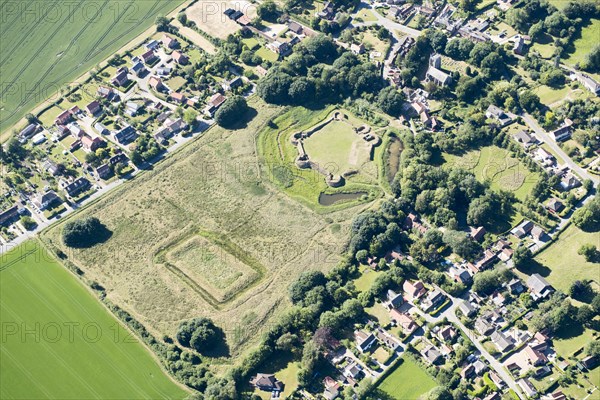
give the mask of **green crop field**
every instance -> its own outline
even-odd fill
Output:
[[[378,388],[390,396],[390,398],[399,400],[416,399],[423,394],[434,388],[436,384],[434,380],[413,361],[405,357],[401,364],[381,382]]]
[[[149,351],[116,320],[67,270],[62,267],[36,242],[29,242],[0,257],[0,318],[3,334],[0,358],[0,399],[140,399],[144,398],[161,399],[183,399],[187,393],[167,377]]]
[[[459,157],[453,155],[443,154],[448,163],[458,165],[474,173],[478,180],[483,181],[489,181],[493,189],[502,189],[508,191],[513,192],[519,200],[524,200],[531,190],[538,179],[538,175],[531,172],[518,159],[512,158],[507,150],[494,146],[487,146],[478,150],[470,151]]]
[[[570,225],[565,231],[560,234],[558,241],[554,243],[548,248],[539,254],[536,258],[543,266],[550,270],[546,272],[546,279],[556,288],[566,292],[574,280],[582,280],[593,279],[600,283],[600,264],[596,263],[586,262],[583,256],[577,254],[578,249],[584,244],[589,243],[600,247],[600,235],[597,233],[588,233],[581,230],[574,225]]]
[[[141,1],[127,0],[77,1],[53,0],[30,2],[4,1],[0,3],[4,23],[0,29],[0,69],[4,72],[0,89],[0,132],[5,132],[35,106],[56,93],[67,84],[105,59],[154,24],[156,16],[167,14],[181,4],[184,0],[149,0]]]

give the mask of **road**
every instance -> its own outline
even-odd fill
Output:
[[[536,133],[540,139],[547,143],[552,150],[563,159],[566,165],[573,171],[582,178],[591,180],[594,184],[594,188],[598,186],[599,179],[586,171],[585,169],[581,167],[572,160],[549,135],[537,122],[530,114],[524,113],[521,115],[526,124]]]
[[[418,314],[424,317],[427,322],[434,323],[441,321],[445,318],[459,327],[475,346],[480,353],[487,361],[492,368],[507,385],[511,389],[522,399],[525,398],[513,378],[499,361],[490,354],[480,343],[476,335],[463,324],[457,316],[455,312],[462,299],[454,297],[445,292],[440,287],[435,287],[441,291],[451,300],[452,304],[436,317],[424,313],[416,307],[415,308]]]
[[[352,26],[366,26],[377,25],[386,27],[398,40],[396,31],[399,31],[403,33],[414,37],[418,37],[421,33],[421,31],[417,30],[401,24],[390,19],[382,15],[371,5],[363,2],[358,9],[369,9],[377,20],[376,21],[352,22]]]

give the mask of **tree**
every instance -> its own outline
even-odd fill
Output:
[[[502,283],[506,281],[509,275],[506,270],[495,269],[493,270],[489,270],[483,271],[479,273],[474,276],[472,289],[480,294],[489,294],[501,286]]]
[[[575,280],[569,288],[568,294],[575,299],[582,300],[589,296],[589,295],[594,293],[592,288],[589,282],[579,280]]]
[[[600,254],[596,246],[592,244],[584,244],[579,248],[578,253],[579,255],[583,255],[587,262],[594,262],[599,258],[599,254]]]
[[[192,348],[201,353],[205,352],[215,347],[223,337],[223,332],[208,318],[202,317],[182,322],[179,327],[177,332],[176,337],[180,344],[186,347]]]
[[[542,20],[537,23],[532,25],[529,29],[528,33],[531,38],[532,41],[537,41],[540,39],[544,32],[544,28]]]
[[[294,104],[305,104],[310,102],[314,100],[315,94],[315,86],[313,82],[308,79],[304,77],[299,77],[292,82],[290,86],[288,91],[289,97]]]
[[[482,251],[481,246],[477,242],[473,240],[464,232],[451,230],[452,229],[446,229],[443,234],[443,241],[451,247],[453,252],[466,259],[471,261],[475,259],[477,255]]]
[[[308,271],[302,273],[290,287],[289,292],[291,301],[295,304],[299,303],[303,300],[305,296],[309,291],[317,286],[321,286],[325,285],[326,279],[323,273],[319,271]]]
[[[585,231],[591,232],[595,232],[600,230],[600,197],[596,196],[589,202],[583,207],[575,211],[573,215],[572,220],[576,226]]]
[[[257,8],[257,15],[263,20],[271,22],[276,22],[279,14],[279,9],[278,11],[277,4],[272,0],[268,0],[259,4]]]
[[[516,248],[514,252],[512,257],[515,267],[519,268],[524,266],[534,257],[529,247],[524,245],[521,245]]]
[[[68,222],[64,225],[62,235],[63,242],[69,247],[78,248],[86,248],[106,240],[110,237],[111,233],[96,217],[85,217],[87,218],[78,219]]]
[[[586,345],[585,350],[585,351],[588,356],[599,357],[600,357],[600,341],[596,340],[593,340]]]
[[[239,398],[236,388],[236,383],[232,378],[228,377],[213,377],[208,383],[206,388],[204,392],[203,400],[235,400]]]
[[[37,224],[34,219],[29,216],[22,216],[20,219],[20,221],[24,228],[29,231],[33,230],[37,225]]]
[[[248,106],[246,101],[244,97],[237,95],[229,98],[225,101],[215,114],[215,120],[218,125],[225,127],[231,127],[237,122],[243,119],[248,110]]]
[[[394,87],[388,86],[380,91],[378,95],[377,102],[378,106],[386,113],[392,116],[396,117],[400,115],[404,101],[404,96],[398,91]]]
[[[583,325],[587,325],[591,322],[594,317],[594,312],[590,306],[583,304],[585,305],[583,305],[577,309],[577,313],[575,317],[576,321]]]
[[[156,25],[158,31],[163,31],[168,30],[170,20],[164,16],[157,16],[155,21],[155,25]]]
[[[289,89],[293,81],[292,77],[285,73],[279,71],[275,71],[269,73],[266,77],[260,80],[257,85],[257,93],[265,102],[273,104],[284,104],[288,101]]]
[[[178,21],[184,26],[187,26],[188,21],[187,16],[185,12],[180,12],[177,16]]]
[[[530,112],[534,112],[540,108],[540,99],[538,95],[529,90],[525,90],[519,94],[519,104],[525,111]]]
[[[584,64],[582,68],[590,72],[596,72],[600,71],[600,45],[595,45],[592,49],[588,54],[585,59]]]
[[[186,110],[185,110],[183,115],[183,119],[188,125],[193,126],[196,124],[197,120],[198,113],[195,109],[190,108]]]
[[[29,113],[24,116],[29,124],[32,124],[37,122],[37,119],[33,114]]]

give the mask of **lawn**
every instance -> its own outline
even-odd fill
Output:
[[[408,358],[404,358],[401,364],[392,372],[379,384],[378,388],[389,395],[393,399],[399,400],[416,399],[436,386],[436,382],[414,362]]]
[[[487,146],[477,150],[470,151],[460,157],[453,155],[443,154],[448,163],[460,166],[474,173],[478,180],[483,181],[490,181],[492,189],[500,189],[513,192],[518,200],[524,200],[538,180],[538,175],[529,171],[518,159],[512,158],[507,150],[494,146]]]
[[[241,40],[243,44],[243,45],[247,47],[249,50],[253,50],[260,46],[260,44],[256,38],[252,37]]]
[[[586,346],[589,342],[594,340],[594,331],[587,329],[584,332],[577,336],[562,339],[556,338],[552,341],[555,349],[557,353],[564,358],[567,358],[580,349]]]
[[[255,144],[256,136],[266,124],[282,111],[281,107],[264,104],[257,96],[248,101],[252,109],[249,122],[233,131],[216,126],[209,129],[201,136],[147,171],[115,189],[98,201],[43,233],[41,238],[54,249],[68,252],[70,261],[77,264],[88,276],[107,288],[108,298],[134,315],[152,333],[159,337],[165,334],[173,336],[180,322],[198,316],[210,316],[226,333],[231,356],[237,358],[260,338],[259,332],[288,307],[288,286],[301,272],[312,269],[329,270],[335,266],[347,240],[346,228],[358,210],[354,208],[320,215],[278,191],[268,180],[270,166],[260,163]],[[220,248],[235,248],[243,275],[254,259],[267,270],[258,282],[237,286],[237,280],[230,285],[241,292],[238,296],[213,301],[197,288],[202,284],[169,268],[160,257],[163,250],[173,248],[195,232],[212,232],[217,237],[225,237],[229,244],[217,243]],[[63,222],[85,216],[97,216],[113,234],[110,239],[87,250],[68,250],[63,247],[60,237]],[[234,275],[211,277],[213,286],[224,285],[228,288]],[[214,271],[209,262],[194,267],[196,271]],[[336,231],[329,229],[334,222],[343,228]],[[191,258],[204,256],[190,253]],[[224,256],[230,266],[231,257]]]
[[[177,92],[187,83],[186,79],[180,76],[176,76],[172,78],[171,78],[165,82],[169,88],[171,88],[173,91]]]
[[[257,50],[254,52],[264,60],[270,61],[273,62],[277,61],[279,58],[278,54],[262,46]]]
[[[0,318],[3,328],[3,337],[0,361],[0,398],[39,399],[43,398],[68,399],[126,399],[157,398],[182,399],[188,394],[167,377],[146,348],[120,324],[74,276],[60,265],[36,242],[28,242],[9,253],[1,256],[0,287]],[[25,334],[25,326],[31,333]]]
[[[588,233],[581,230],[572,224],[564,231],[560,235],[558,241],[554,243],[536,256],[536,260],[549,270],[546,273],[546,279],[556,288],[566,292],[574,280],[582,280],[593,279],[600,282],[600,264],[596,263],[586,262],[583,256],[576,253],[583,244],[590,243],[600,247],[600,235],[597,233]]]
[[[598,39],[600,35],[600,19],[595,19],[582,29],[580,37],[573,42],[575,52],[569,53],[567,57],[563,57],[565,64],[574,65],[578,63],[582,63],[594,47],[598,45]]]
[[[381,273],[380,271],[375,271],[369,268],[361,267],[362,275],[354,281],[355,286],[358,291],[364,292],[370,289],[375,280]]]
[[[118,0],[108,0],[88,7],[87,3],[82,1],[70,4],[56,0],[47,1],[42,8],[39,2],[30,2],[24,7],[3,7],[3,18],[8,23],[2,24],[2,54],[0,58],[0,67],[3,72],[3,84],[0,93],[0,107],[3,111],[0,120],[0,132],[6,132],[23,116],[43,100],[52,96],[62,87],[110,56],[116,51],[155,23],[156,15],[166,15],[181,4],[182,0],[171,1],[153,0],[134,2],[125,2]],[[47,17],[37,14],[50,13]]]
[[[355,14],[355,18],[359,18],[363,20],[365,22],[372,22],[377,21],[377,19],[373,13],[368,9],[364,8],[362,8]]]
[[[540,85],[532,91],[539,96],[541,102],[547,106],[551,104],[561,100],[565,100],[567,96],[571,91],[570,87],[566,85],[561,88],[554,88],[544,85]]]

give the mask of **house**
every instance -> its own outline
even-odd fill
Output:
[[[137,138],[137,134],[135,130],[132,126],[128,125],[129,126],[126,126],[120,130],[114,133],[114,137],[117,142],[122,145],[127,144],[136,139]]]
[[[462,313],[465,317],[469,317],[473,315],[476,311],[475,307],[468,301],[464,300],[462,300],[459,305],[458,308]]]
[[[66,110],[59,114],[54,121],[55,125],[64,125],[71,120],[72,116],[69,110]]]
[[[467,380],[475,376],[476,375],[474,366],[471,364],[469,364],[461,370],[460,375],[464,380]]]
[[[534,366],[545,365],[548,361],[545,355],[544,354],[528,345],[524,349],[524,353],[527,358],[529,363]]]
[[[230,91],[234,89],[243,85],[243,80],[238,76],[229,81],[226,80],[221,83],[222,88],[226,91]]]
[[[491,379],[498,388],[502,389],[505,385],[505,383],[495,372],[491,371],[489,374],[490,379]]]
[[[79,177],[74,181],[64,187],[65,192],[71,197],[74,197],[86,191],[91,188],[91,184],[89,180],[83,177]]]
[[[596,81],[590,76],[584,73],[576,72],[571,75],[571,79],[575,79],[585,87],[591,92],[596,95],[600,95],[600,84]]]
[[[523,238],[525,236],[530,233],[534,226],[533,222],[532,222],[528,220],[524,220],[523,222],[516,227],[511,230],[512,234],[519,238]]]
[[[425,306],[427,310],[432,309],[438,306],[443,303],[446,298],[446,297],[440,290],[436,289],[433,289],[435,290],[429,292],[427,296],[424,300],[423,303]]]
[[[127,156],[123,153],[119,153],[110,158],[109,159],[108,164],[113,166],[119,163],[128,163],[129,160]]]
[[[450,341],[456,337],[457,333],[455,329],[450,325],[445,326],[439,330],[438,334],[437,334],[440,340],[445,342]]]
[[[353,379],[356,379],[361,376],[362,372],[362,368],[358,363],[354,362],[350,362],[346,367],[342,373],[345,377]]]
[[[44,210],[50,208],[55,205],[62,203],[62,199],[52,190],[41,194],[40,194],[35,198],[34,203],[40,210]]]
[[[494,331],[494,327],[487,319],[480,317],[475,322],[475,328],[478,333],[485,336],[490,334]]]
[[[101,107],[99,102],[94,100],[86,106],[87,113],[91,115],[89,116],[94,116],[101,111]]]
[[[303,32],[303,27],[298,23],[294,21],[290,21],[288,24],[288,30],[298,35],[301,35]]]
[[[421,350],[421,355],[426,359],[429,364],[434,365],[439,362],[442,357],[441,353],[439,351],[435,346],[429,345],[422,352]]]
[[[109,100],[113,99],[111,98],[116,95],[113,90],[113,89],[106,87],[100,86],[99,88],[98,86],[97,92],[98,96]]]
[[[32,144],[35,145],[39,145],[43,143],[47,140],[46,136],[42,133],[40,133],[32,137]]]
[[[94,129],[99,133],[103,135],[109,134],[110,132],[106,126],[99,122],[98,122],[94,124]]]
[[[536,225],[532,229],[530,233],[533,238],[534,239],[538,241],[543,241],[547,236],[547,235],[543,229],[540,226]]]
[[[258,65],[257,67],[256,65],[255,72],[261,77],[267,76],[268,70],[263,67],[262,65]]]
[[[354,335],[357,345],[358,350],[362,353],[368,351],[377,343],[377,339],[373,333],[368,333],[361,331],[355,331]]]
[[[350,51],[355,54],[358,55],[363,54],[365,50],[365,48],[363,44],[361,43],[357,45],[357,44],[352,43],[350,46]]]
[[[163,84],[161,79],[155,76],[151,76],[148,82],[148,83],[150,87],[157,91],[161,91],[165,90],[165,86]]]
[[[475,373],[480,376],[480,375],[488,369],[487,365],[480,360],[479,359],[473,363],[474,369],[475,369]]]
[[[526,131],[524,130],[519,130],[514,136],[515,140],[521,144],[527,149],[528,148],[537,143],[537,140]]]
[[[176,39],[166,34],[164,34],[162,38],[162,43],[165,47],[170,49],[174,49],[179,47],[179,41]]]
[[[139,104],[131,101],[129,102],[127,102],[125,106],[125,113],[128,115],[133,117],[133,116],[137,115],[138,112],[141,107]]]
[[[187,129],[188,125],[182,118],[172,119],[170,118],[165,121],[164,125],[173,133],[177,133],[182,130]]]
[[[141,56],[142,59],[145,64],[151,64],[156,58],[156,56],[153,50],[149,50],[144,53]]]
[[[291,51],[291,48],[289,44],[285,42],[280,42],[276,40],[266,45],[267,48],[283,57],[288,55]]]
[[[323,393],[323,397],[327,400],[333,400],[338,397],[339,394],[341,390],[341,386],[339,382],[328,376],[326,376],[323,382],[325,388]]]
[[[408,299],[411,300],[417,299],[423,296],[427,291],[421,281],[417,281],[413,283],[409,280],[405,280],[403,284],[403,289],[407,294]]]
[[[568,191],[577,187],[581,186],[581,183],[577,177],[570,172],[566,173],[561,179],[560,186],[564,191]]]
[[[170,139],[173,135],[172,131],[167,127],[163,127],[156,131],[153,135],[154,139],[160,144],[164,144],[163,145],[167,144],[169,137]]]
[[[170,67],[162,66],[160,68],[159,66],[156,70],[157,75],[162,76],[167,76],[171,73],[172,69]]]
[[[82,147],[86,150],[90,152],[95,152],[98,148],[102,147],[107,144],[101,138],[97,137],[92,138],[92,137],[86,134],[84,134],[81,138]]]
[[[471,276],[466,269],[462,268],[458,268],[452,267],[449,269],[449,273],[453,280],[466,284],[467,284],[472,281],[472,277]]]
[[[42,169],[47,172],[54,176],[58,175],[61,171],[61,167],[50,159],[47,159],[42,165]]]
[[[387,303],[390,309],[391,308],[396,308],[403,304],[404,300],[401,294],[397,294],[392,290],[388,290],[387,293]]]
[[[542,400],[568,400],[568,398],[564,395],[562,391],[558,390],[558,391],[552,393],[548,395],[541,397]]]
[[[522,55],[524,53],[525,47],[525,42],[523,38],[519,35],[517,35],[514,41],[513,50],[514,53],[518,55]]]
[[[117,70],[117,71],[115,75],[111,80],[111,84],[118,87],[121,86],[127,86],[125,85],[129,82],[128,73],[128,68],[126,67],[122,67]]]
[[[172,92],[169,96],[174,102],[180,104],[184,104],[186,101],[186,97],[184,94],[176,92]]]
[[[511,337],[506,335],[501,331],[495,330],[491,336],[491,340],[494,344],[498,350],[498,351],[502,353],[506,352],[510,350],[514,347],[514,339]]]
[[[512,257],[515,251],[508,247],[509,248],[503,248],[497,255],[497,256],[500,260],[504,262],[508,262]]]
[[[329,20],[333,19],[335,16],[335,11],[333,6],[331,2],[327,1],[323,6],[323,10],[319,11],[316,15],[320,18],[324,19]]]
[[[109,165],[108,164],[104,164],[96,168],[96,172],[101,179],[105,180],[112,176],[113,172]]]
[[[486,232],[485,227],[481,226],[476,228],[471,226],[470,231],[470,237],[479,242],[483,239]]]
[[[496,253],[488,249],[486,249],[482,258],[478,260],[476,264],[475,263],[475,268],[479,271],[484,270],[491,266],[496,261],[497,255]]]
[[[487,118],[495,120],[499,123],[500,127],[504,127],[508,125],[514,121],[509,115],[507,115],[504,111],[498,107],[492,104],[490,104],[487,109],[485,114]]]
[[[586,369],[590,370],[594,368],[598,365],[598,358],[594,356],[588,356],[583,359],[582,359],[581,363]]]
[[[560,213],[565,207],[563,203],[558,199],[557,198],[553,198],[548,201],[546,208],[550,211],[554,213]]]
[[[507,287],[509,290],[511,294],[520,294],[525,290],[522,283],[520,279],[516,278],[513,278],[512,280],[507,283]]]
[[[532,297],[536,300],[540,298],[543,298],[554,292],[554,288],[540,275],[537,273],[533,273],[528,279],[526,283],[531,292]]]
[[[156,40],[152,40],[145,44],[145,48],[148,50],[157,50],[160,45],[160,43]]]
[[[246,27],[251,24],[252,20],[246,15],[242,15],[235,21],[239,24],[244,27]]]
[[[210,98],[204,110],[204,112],[212,117],[218,108],[225,102],[226,98],[226,97],[221,94],[221,93],[216,93]]]
[[[34,135],[38,130],[41,127],[37,124],[33,123],[34,124],[30,124],[20,132],[18,136],[20,140],[24,140],[28,139]]]
[[[139,77],[145,74],[147,71],[143,63],[141,62],[137,62],[135,63],[134,63],[131,69],[135,75]]]
[[[378,340],[384,345],[390,349],[394,351],[400,347],[400,343],[394,337],[383,330],[383,329],[380,328],[375,330],[375,334]]]
[[[178,51],[174,51],[172,54],[173,59],[179,64],[181,65],[185,65],[189,63],[189,57],[186,55]]]
[[[566,118],[561,126],[555,130],[550,132],[549,134],[551,138],[553,138],[556,142],[563,141],[569,138],[570,138],[572,132],[571,128],[572,128],[573,123],[570,119]]]
[[[14,222],[19,219],[18,206],[14,206],[1,213],[0,214],[0,226],[8,226],[12,224]]]
[[[391,309],[389,313],[390,315],[390,319],[395,322],[397,326],[401,327],[403,332],[406,336],[410,335],[419,328],[419,325],[415,322],[411,316],[405,313],[402,313],[395,309]]]
[[[259,373],[250,380],[250,384],[256,388],[263,391],[272,392],[276,391],[278,392],[283,391],[285,385],[274,376],[276,375],[270,374]]]

